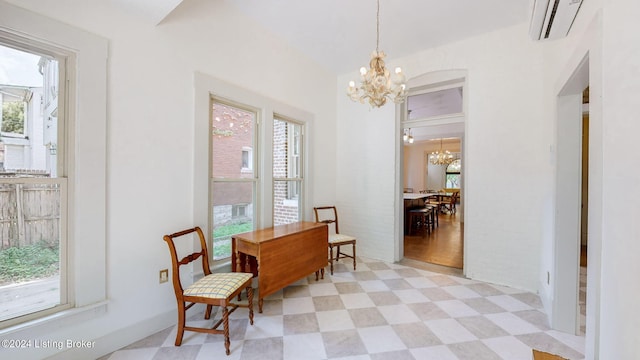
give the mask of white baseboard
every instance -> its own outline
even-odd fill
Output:
[[[79,360],[96,359],[113,352],[135,342],[176,324],[177,318],[176,310],[172,310],[161,314],[118,330],[94,340],[94,347],[87,349],[68,349],[46,359],[49,360]]]

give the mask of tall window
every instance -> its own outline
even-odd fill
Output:
[[[0,304],[0,327],[10,324],[7,320],[20,318],[32,314],[67,305],[66,271],[67,243],[66,237],[67,219],[67,175],[64,160],[64,111],[62,99],[66,98],[65,89],[58,79],[65,79],[64,71],[66,58],[30,43],[21,43],[15,39],[3,38],[0,33],[0,59],[4,72],[0,72],[0,97],[1,103],[0,130],[0,296],[3,300]]]
[[[460,188],[460,181],[461,177],[460,173],[461,167],[461,159],[456,159],[447,166],[446,171],[446,181],[445,188]]]
[[[211,199],[210,216],[213,232],[213,260],[221,260],[231,257],[231,235],[254,229],[255,199],[257,176],[255,170],[254,153],[256,138],[256,112],[246,107],[225,102],[220,99],[213,98],[211,102],[212,109],[210,122],[211,144],[211,174],[210,189]]]
[[[273,218],[274,225],[285,224],[299,221],[301,218],[301,192],[303,181],[302,171],[303,126],[296,122],[279,118],[274,118],[273,143],[273,175],[274,183],[273,196],[274,200],[273,205]]]

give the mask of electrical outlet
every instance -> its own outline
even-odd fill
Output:
[[[160,270],[159,275],[159,283],[164,283],[168,281],[168,269],[162,269],[164,270]]]

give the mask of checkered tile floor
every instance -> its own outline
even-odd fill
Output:
[[[174,346],[176,328],[171,327],[101,358],[100,360],[147,359],[329,359],[435,359],[446,360],[467,359],[480,360],[485,359],[532,360],[532,348],[574,359],[583,359],[584,338],[550,330],[538,296],[528,292],[400,265],[360,258],[356,271],[339,263],[333,275],[326,274],[325,279],[316,282],[314,276],[310,276],[265,299],[263,314],[257,313],[257,300],[254,326],[248,325],[247,309],[239,309],[231,315],[231,356],[225,356],[222,336],[186,332],[181,348]],[[213,323],[213,320],[202,321],[202,313],[188,313],[190,323]]]

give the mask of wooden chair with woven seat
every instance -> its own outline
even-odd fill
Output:
[[[253,295],[252,282],[253,274],[240,272],[226,273],[212,273],[209,267],[208,254],[205,238],[202,231],[199,227],[188,229],[162,237],[167,243],[170,251],[172,262],[172,274],[174,291],[176,296],[178,313],[178,324],[175,345],[181,346],[184,330],[189,331],[224,335],[226,354],[230,355],[229,322],[229,315],[239,307],[249,308],[249,321],[253,326]],[[222,318],[209,328],[186,326],[186,311],[197,303],[206,304],[205,319],[210,319],[213,306],[219,306],[222,310]],[[201,257],[202,269],[205,276],[183,289],[180,277],[180,266],[189,264],[197,259]],[[185,236],[197,232],[200,244],[200,251],[190,254],[179,259],[174,241],[176,238],[183,237],[190,245],[192,241],[192,236]],[[245,304],[231,302],[233,298],[240,295],[243,289],[246,289],[248,302]],[[221,323],[224,329],[218,329]]]
[[[323,207],[314,207],[315,219],[318,222],[335,225],[335,233],[329,233],[328,246],[329,244],[329,254],[330,272],[333,276],[333,260],[338,261],[342,258],[353,258],[353,267],[356,271],[356,238],[352,236],[346,235],[339,232],[338,214],[335,206],[325,206]],[[352,255],[341,253],[340,246],[352,245]],[[334,259],[333,255],[333,248],[336,247],[336,255]]]

